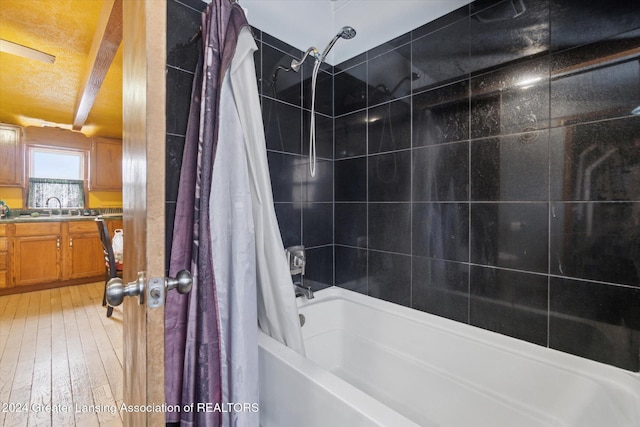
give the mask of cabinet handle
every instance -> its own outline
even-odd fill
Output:
[[[69,247],[72,248],[73,246],[73,240],[74,239],[70,238],[69,243]]]
[[[60,238],[57,238],[57,248],[59,251],[60,247]]]

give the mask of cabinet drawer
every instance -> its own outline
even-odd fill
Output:
[[[55,235],[60,234],[61,230],[61,223],[56,222],[54,223],[19,223],[15,224],[15,236],[34,236]]]
[[[8,238],[6,237],[0,237],[0,252],[6,252],[8,249]]]
[[[5,251],[4,253],[0,253],[0,272],[2,272],[2,270],[7,270],[8,268],[8,255]]]
[[[0,236],[6,236],[7,234],[7,225],[5,224],[0,224]]]
[[[74,234],[79,234],[94,233],[98,236],[98,229],[95,221],[77,221],[73,222],[68,222],[68,229],[69,233]]]

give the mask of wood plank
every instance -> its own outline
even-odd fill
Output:
[[[35,361],[31,386],[31,392],[29,418],[28,425],[51,425],[51,410],[45,409],[51,405],[51,379],[52,375],[51,368],[51,339],[52,335],[51,318],[51,291],[47,290],[34,294],[35,300],[39,295],[39,310],[37,332]]]
[[[61,292],[63,311],[63,315],[66,338],[67,352],[72,393],[74,406],[90,405],[92,401],[91,387],[89,382],[88,373],[82,350],[82,345],[79,333],[75,309],[70,288],[61,288]],[[91,412],[75,412],[74,417],[76,425],[99,425],[98,419],[96,414]]]
[[[73,398],[71,380],[69,369],[64,318],[61,289],[59,288],[51,291],[51,313],[52,335],[52,384],[56,385],[52,388],[52,406],[62,408],[71,408],[69,412],[61,411],[52,411],[52,425],[73,425],[74,421],[73,404]]]
[[[21,296],[16,294],[9,297],[0,298],[0,359],[1,359],[6,348],[7,340],[8,340],[12,322]]]
[[[37,315],[39,307],[37,296],[33,294],[27,294],[21,301],[14,320],[16,328],[12,326],[11,333],[15,333],[16,348],[17,358],[11,358],[15,370],[8,397],[5,401],[20,405],[22,409],[7,413],[3,426],[27,426],[31,385],[35,356],[35,347],[37,331]],[[9,350],[8,355],[14,352]]]
[[[0,297],[0,321],[4,350],[0,352],[0,401],[13,402],[26,396],[26,412],[0,413],[0,425],[7,426],[86,425],[123,426],[119,408],[123,401],[122,379],[122,367],[107,331],[107,325],[115,328],[114,336],[122,336],[121,321],[106,318],[105,309],[101,306],[103,282],[69,288],[59,288],[37,292]],[[76,405],[83,411],[82,405],[88,405],[83,412],[75,413]],[[51,408],[66,408],[66,412]]]
[[[78,94],[73,122],[73,130],[81,130],[85,123],[108,71],[122,40],[123,31],[122,0],[105,0],[103,6],[88,58],[87,65]]]

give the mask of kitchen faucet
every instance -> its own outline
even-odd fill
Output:
[[[47,206],[45,207],[49,207],[49,202],[53,199],[57,201],[59,205],[59,211],[60,215],[62,213],[62,209],[61,202],[59,198],[54,196],[55,197],[49,197],[46,201],[45,205]],[[50,209],[50,213],[51,215],[51,211]]]

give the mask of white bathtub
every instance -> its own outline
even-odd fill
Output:
[[[300,299],[300,312],[305,318],[303,329],[308,360],[263,334],[260,335],[260,414],[262,427],[337,427],[374,426],[397,427],[405,426],[488,427],[568,426],[585,427],[640,427],[640,375],[435,316],[338,288],[332,287],[316,293],[313,300]]]

